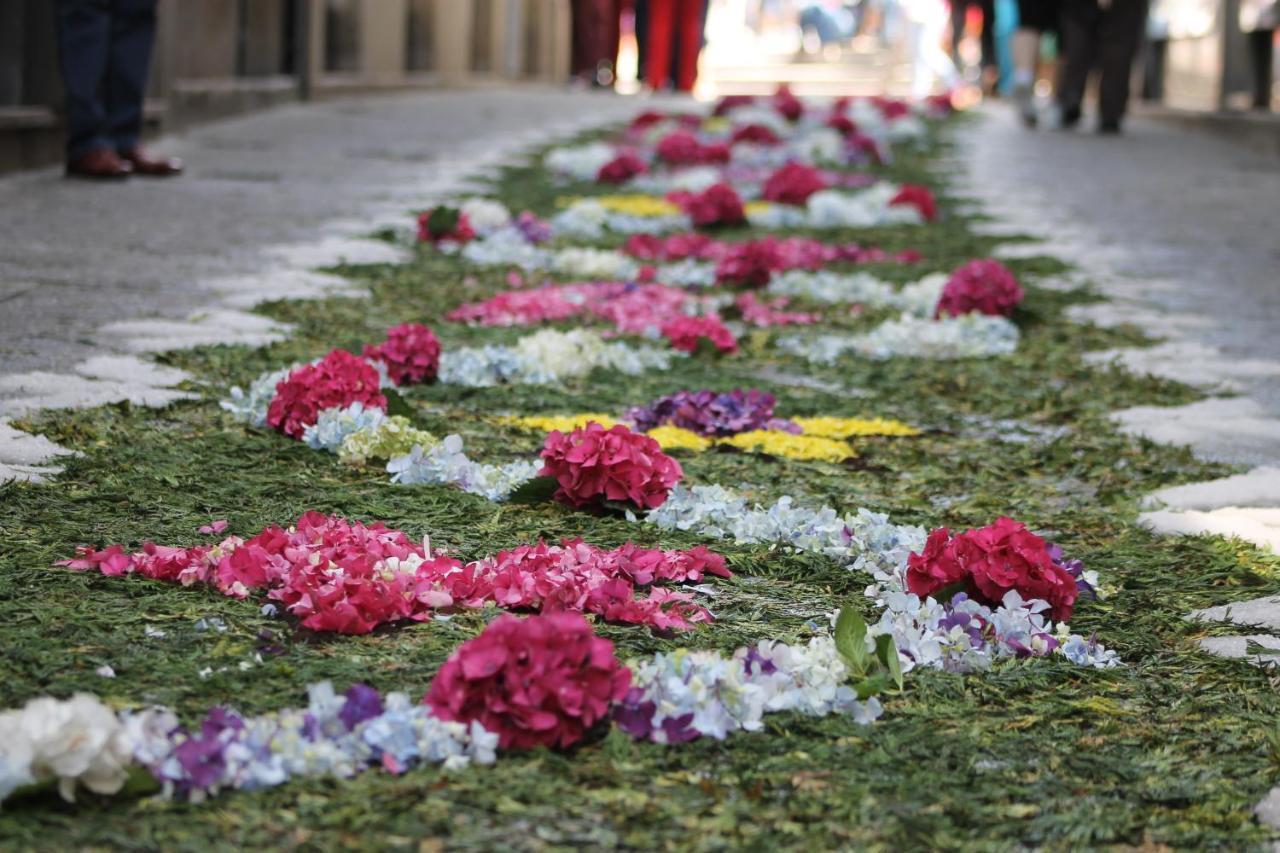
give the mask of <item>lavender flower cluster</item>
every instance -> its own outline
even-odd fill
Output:
[[[777,429],[798,434],[802,430],[792,422],[774,417],[775,397],[771,394],[754,389],[747,391],[736,389],[728,392],[717,392],[712,390],[680,391],[659,398],[646,405],[630,409],[626,417],[638,430],[646,432],[658,426],[669,425],[693,431],[704,436],[722,437],[759,429]]]

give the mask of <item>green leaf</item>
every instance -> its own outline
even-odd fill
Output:
[[[876,637],[876,653],[880,662],[887,670],[889,675],[900,691],[903,687],[904,680],[896,643],[891,635],[886,634]]]
[[[890,687],[892,682],[889,676],[883,672],[879,672],[871,676],[860,680],[854,683],[853,687],[859,699],[863,700],[882,693]]]
[[[549,476],[539,476],[528,481],[511,493],[508,502],[514,504],[535,504],[549,502],[558,487],[556,478]]]
[[[866,674],[868,659],[865,643],[867,632],[865,620],[856,609],[846,606],[838,614],[835,628],[834,639],[837,650],[855,676],[861,676]]]
[[[388,416],[402,416],[412,420],[415,414],[415,410],[411,404],[396,390],[388,388],[383,390],[383,395],[387,400],[387,412]]]
[[[427,225],[432,236],[438,237],[450,234],[456,229],[461,217],[461,209],[441,205],[433,209],[428,216]]]

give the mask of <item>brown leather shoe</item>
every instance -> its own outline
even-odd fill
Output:
[[[145,176],[166,177],[180,174],[183,170],[182,161],[176,158],[165,158],[153,157],[144,148],[136,147],[125,151],[120,152],[120,156],[128,163],[132,165],[133,170],[136,174]]]
[[[121,159],[113,150],[106,148],[95,149],[66,164],[66,176],[71,177],[101,180],[116,180],[126,178],[133,173],[133,167],[127,162]]]

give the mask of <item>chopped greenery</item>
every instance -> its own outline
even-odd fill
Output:
[[[634,743],[616,731],[564,754],[540,750],[452,773],[433,768],[229,794],[202,805],[85,794],[72,806],[47,793],[6,803],[0,814],[0,848],[572,848],[968,848],[1150,846],[1261,848],[1272,838],[1249,811],[1280,776],[1275,742],[1280,697],[1268,672],[1201,652],[1196,639],[1225,629],[1184,619],[1193,608],[1280,592],[1280,562],[1236,540],[1155,537],[1134,525],[1140,497],[1154,489],[1228,473],[1184,450],[1120,435],[1106,416],[1125,406],[1182,404],[1197,397],[1187,386],[1084,364],[1082,351],[1145,342],[1139,329],[1109,330],[1067,323],[1064,308],[1098,296],[1036,286],[1067,268],[1052,258],[1010,261],[1030,292],[1019,317],[1023,343],[1012,357],[951,363],[846,361],[823,369],[777,353],[761,333],[734,359],[694,358],[640,377],[599,374],[563,387],[466,388],[434,386],[405,389],[405,410],[427,431],[463,434],[472,457],[497,462],[537,452],[540,438],[488,420],[497,413],[616,411],[683,388],[759,387],[778,395],[780,415],[890,416],[924,428],[921,437],[855,439],[858,457],[844,464],[788,462],[730,451],[680,455],[690,482],[740,486],[765,501],[787,493],[846,510],[865,505],[903,522],[964,528],[1010,514],[1053,538],[1101,574],[1110,596],[1078,605],[1072,628],[1116,648],[1127,665],[1112,671],[1081,670],[1057,658],[1005,663],[978,675],[913,670],[900,684],[893,654],[849,652],[872,607],[861,593],[870,580],[814,555],[718,543],[736,577],[715,583],[715,623],[672,639],[625,627],[599,625],[625,658],[688,646],[726,650],[763,638],[803,638],[815,620],[844,607],[837,636],[865,678],[882,680],[885,717],[868,728],[838,717],[770,716],[764,732],[674,746]],[[0,485],[0,707],[16,706],[37,695],[92,691],[119,705],[168,703],[190,722],[219,702],[255,712],[303,703],[306,683],[324,679],[421,693],[452,648],[476,633],[493,614],[480,612],[353,637],[319,636],[261,612],[256,603],[139,579],[104,578],[53,567],[79,544],[195,543],[197,526],[222,517],[242,536],[313,509],[396,525],[470,558],[543,537],[690,546],[699,539],[545,503],[499,505],[444,487],[392,487],[377,468],[353,468],[276,434],[246,429],[219,410],[217,401],[264,370],[380,339],[392,323],[426,321],[448,346],[512,340],[527,330],[467,328],[443,323],[447,310],[505,287],[503,276],[424,249],[413,264],[340,268],[369,286],[370,298],[270,303],[259,310],[296,328],[290,340],[257,349],[221,346],[171,353],[162,360],[192,372],[198,399],[152,411],[125,404],[42,415],[19,424],[81,452],[54,483]],[[874,270],[900,282],[989,253],[996,241],[972,233],[973,217],[953,213],[937,224],[822,235],[925,253],[923,265]],[[599,190],[555,185],[535,164],[504,169],[492,190],[512,208],[550,213],[559,197]],[[956,211],[935,147],[896,159],[891,176],[941,187],[943,210]]]

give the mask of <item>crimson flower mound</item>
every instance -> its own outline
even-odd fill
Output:
[[[362,358],[343,350],[333,350],[318,363],[299,366],[277,384],[275,394],[268,407],[267,424],[291,438],[300,439],[308,426],[315,424],[319,411],[328,408],[343,408],[356,401],[369,408],[387,409],[387,401],[380,391],[380,378],[376,369]]]
[[[780,249],[775,241],[766,239],[729,245],[715,267],[716,283],[755,289],[764,287],[769,284],[773,271],[784,265]]]
[[[684,166],[728,162],[731,154],[728,146],[722,143],[703,144],[690,132],[683,130],[677,130],[663,137],[656,145],[655,152],[659,159],[674,166]]]
[[[632,152],[622,152],[599,169],[596,182],[614,184],[621,184],[648,171],[648,166],[644,160]]]
[[[746,222],[745,207],[741,198],[731,185],[724,183],[716,183],[700,193],[684,191],[673,192],[668,195],[669,200],[678,205],[691,219],[694,225],[703,228],[719,226],[739,225]]]
[[[903,184],[896,195],[889,202],[891,206],[913,206],[918,210],[922,218],[929,223],[937,220],[937,206],[935,197],[927,187],[909,184]]]
[[[732,332],[717,318],[712,316],[679,316],[664,323],[660,330],[672,348],[689,353],[696,353],[702,341],[707,340],[719,354],[730,355],[737,353],[738,343]]]
[[[607,430],[598,423],[592,422],[568,434],[553,430],[547,437],[541,454],[544,464],[539,475],[554,477],[558,484],[555,498],[577,508],[595,506],[607,501],[625,502],[641,509],[653,509],[664,503],[671,490],[682,478],[683,472],[678,462],[662,452],[657,441],[619,424]]]
[[[498,736],[501,749],[528,749],[541,746],[566,748],[582,740],[589,729],[608,716],[612,705],[622,699],[631,684],[631,672],[616,659],[611,641],[596,636],[587,620],[579,614],[564,612],[524,618],[505,615],[491,622],[480,635],[460,645],[442,666],[423,700],[438,718],[466,723],[477,722]]]
[[[1054,619],[1070,619],[1079,590],[1076,578],[1057,561],[1045,540],[1026,529],[1025,525],[1007,517],[1001,517],[993,524],[952,537],[947,527],[931,531],[922,554],[910,553],[906,578],[909,591],[922,597],[942,592],[967,592],[976,599],[997,607],[1007,592],[1015,590],[1025,599],[1040,599],[1049,602]]]
[[[409,323],[389,328],[386,341],[376,345],[365,345],[363,352],[365,358],[382,362],[386,367],[389,378],[395,385],[416,384],[434,381],[437,377],[441,347],[434,333],[426,325]]]
[[[1011,316],[1024,297],[1024,292],[1011,271],[998,261],[991,259],[981,259],[971,261],[954,270],[944,288],[936,310],[936,315],[958,316],[974,312],[992,315]]]
[[[763,186],[762,195],[765,200],[783,204],[802,206],[806,203],[810,196],[826,188],[828,184],[818,169],[798,163],[786,163],[770,175]]]
[[[436,244],[445,241],[464,243],[473,239],[476,235],[466,214],[456,208],[441,205],[418,214],[418,241]]]

